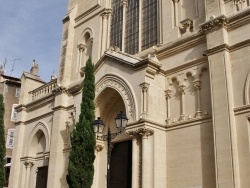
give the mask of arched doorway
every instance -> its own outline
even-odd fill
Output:
[[[111,162],[110,173],[110,188],[131,188],[132,168],[132,143],[129,136],[123,132],[112,140]],[[118,132],[120,130],[117,130],[114,119],[119,112],[122,111],[126,112],[125,104],[119,92],[114,89],[110,87],[106,87],[98,96],[96,100],[96,116],[101,118],[105,124],[104,135],[106,135],[109,127],[112,133]],[[99,169],[102,168],[106,169],[107,163],[107,144],[108,143],[104,142],[104,148],[100,156],[100,160],[97,171],[99,171],[100,177],[99,175],[100,180],[98,181],[106,182],[106,171],[100,172]]]

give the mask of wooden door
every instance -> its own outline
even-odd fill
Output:
[[[36,183],[36,188],[47,188],[47,184],[48,170],[48,166],[43,166],[45,167],[39,167],[38,169]]]
[[[110,180],[110,184],[111,188],[131,188],[132,168],[132,142],[130,141],[126,141],[124,142],[116,143],[115,142],[114,147],[112,150],[111,157]]]

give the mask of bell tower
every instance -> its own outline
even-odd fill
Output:
[[[76,81],[80,81],[84,75],[84,68],[87,60],[91,58],[94,65],[107,49],[109,45],[109,34],[111,18],[111,0],[87,0],[83,1],[79,0],[70,0],[67,9],[67,13],[63,19],[63,28],[62,37],[60,58],[60,62],[58,74],[58,84],[65,87]]]

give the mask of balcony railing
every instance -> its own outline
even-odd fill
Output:
[[[31,94],[32,101],[40,98],[48,94],[52,93],[52,91],[56,88],[57,84],[57,80],[55,79],[46,84],[34,90],[29,92],[30,96]]]

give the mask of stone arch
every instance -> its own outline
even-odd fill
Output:
[[[43,146],[40,146],[43,148],[43,152],[49,152],[50,144],[50,133],[48,128],[45,123],[41,122],[39,122],[33,129],[31,132],[29,137],[27,146],[26,151],[26,156],[30,156],[35,155],[34,150],[35,147],[38,147],[37,143],[39,144],[43,144]]]
[[[245,103],[246,105],[250,105],[250,70],[247,76],[247,78],[245,84],[245,89],[244,93]]]
[[[78,71],[85,66],[87,60],[92,56],[93,40],[94,34],[92,29],[88,27],[82,33],[80,39],[78,43],[78,56],[77,71]]]
[[[107,74],[109,75],[106,75],[99,80],[96,85],[96,105],[98,106],[99,101],[97,100],[100,98],[99,96],[102,92],[103,91],[108,88],[111,88],[115,90],[119,93],[123,100],[125,105],[126,111],[126,113],[128,117],[131,121],[136,121],[137,117],[137,109],[134,94],[131,88],[127,82],[123,79],[116,75],[112,74]]]

